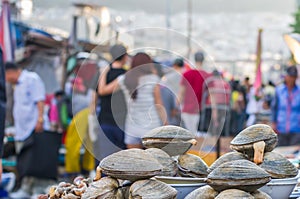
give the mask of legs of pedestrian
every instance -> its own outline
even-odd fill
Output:
[[[196,135],[197,133],[198,127],[200,116],[199,114],[192,114],[186,113],[182,113],[182,118],[186,129],[187,129]]]

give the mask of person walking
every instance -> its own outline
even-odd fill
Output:
[[[6,81],[14,85],[14,100],[13,113],[15,128],[16,129],[14,138],[15,142],[17,157],[17,169],[21,182],[21,188],[16,192],[10,194],[10,198],[30,198],[31,194],[38,194],[41,186],[49,183],[49,180],[35,177],[28,176],[25,170],[29,167],[23,163],[25,162],[20,162],[21,158],[24,160],[23,156],[26,146],[26,152],[32,148],[32,135],[36,133],[42,133],[44,129],[44,111],[45,89],[44,83],[36,73],[21,69],[19,66],[12,62],[7,62],[5,65],[5,69]]]
[[[200,117],[201,103],[205,79],[210,75],[202,69],[202,65],[204,60],[204,55],[202,52],[198,52],[195,54],[196,68],[188,71],[184,73],[181,80],[181,84],[179,93],[178,97],[179,101],[182,105],[182,118],[185,127],[193,133],[196,134],[198,130],[199,123]]]
[[[100,110],[98,114],[98,119],[100,126],[100,130],[97,141],[94,145],[96,159],[100,160],[109,155],[116,152],[121,150],[126,149],[126,145],[124,141],[125,117],[126,119],[127,110],[125,98],[123,92],[120,90],[113,93],[100,93],[101,87],[100,83],[99,81],[97,90]],[[104,79],[106,85],[112,82],[118,77],[126,72],[124,68],[128,58],[127,51],[126,47],[121,44],[116,44],[110,48],[110,53],[112,60],[107,69],[105,78]],[[100,78],[104,74],[100,74]]]
[[[180,110],[177,102],[177,97],[179,93],[180,86],[180,82],[182,77],[182,73],[184,65],[184,63],[183,59],[179,58],[178,58],[173,62],[173,66],[170,72],[169,72],[162,77],[161,84],[161,95],[162,99],[166,112],[168,120],[168,124],[170,125],[174,125],[179,126],[181,122]]]
[[[271,116],[272,125],[273,129],[278,133],[278,146],[286,146],[299,145],[300,143],[300,89],[296,82],[298,76],[298,72],[296,66],[289,66],[285,72],[284,83],[280,85],[276,86],[274,99],[273,99],[271,107],[272,113],[271,112],[272,118]]]
[[[108,70],[105,70],[100,78],[99,89],[100,94],[109,94],[113,92],[116,92],[121,89],[125,95],[125,98],[127,102],[128,112],[126,117],[125,130],[125,141],[127,148],[143,148],[142,144],[141,137],[150,130],[167,123],[166,115],[163,112],[163,105],[160,94],[159,80],[160,80],[156,73],[152,59],[145,53],[138,53],[132,58],[131,69],[126,74],[121,76],[109,84],[108,85],[105,81]]]
[[[3,142],[5,126],[6,105],[6,93],[5,76],[5,72],[4,68],[5,68],[3,61],[3,53],[1,47],[0,50],[0,182],[1,180],[3,168],[2,170],[2,164],[3,146]]]

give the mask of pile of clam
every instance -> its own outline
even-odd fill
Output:
[[[146,150],[138,149],[131,149],[120,151],[104,158],[99,164],[96,170],[96,175],[93,180],[78,178],[75,179],[73,184],[63,182],[56,186],[51,187],[48,194],[40,197],[41,198],[60,199],[58,198],[69,199],[77,199],[81,198],[88,199],[102,199],[106,198],[121,199],[145,199],[149,198],[162,199],[172,199],[177,197],[177,190],[165,183],[157,180],[153,177],[158,175],[163,176],[173,176],[206,177],[208,167],[202,159],[195,155],[185,154],[193,144],[196,144],[195,136],[185,129],[175,126],[164,126],[152,130],[148,134],[144,136],[142,140]]]
[[[198,156],[191,154],[186,153],[191,147],[197,143],[194,135],[186,129],[176,126],[169,125],[156,128],[147,133],[142,139],[143,144],[152,155],[162,164],[164,168],[162,172],[157,175],[166,176],[174,176],[189,177],[200,178],[207,177],[208,173],[207,171],[208,167],[206,163]],[[156,154],[162,154],[159,156]]]
[[[186,177],[203,178],[207,185],[195,190],[185,197],[187,199],[242,198],[267,199],[272,198],[258,189],[266,184],[273,178],[287,178],[296,176],[298,172],[297,168],[284,157],[271,151],[275,148],[277,141],[277,136],[269,126],[260,124],[246,128],[235,137],[231,143],[231,147],[234,151],[223,155],[208,168],[205,162],[198,156],[186,153],[196,141],[194,135],[187,130],[176,126],[164,126],[152,130],[141,139],[146,149],[130,149],[121,151],[108,156],[102,160],[97,168],[95,178],[92,180],[80,178],[76,178],[73,184],[67,183],[61,183],[57,186],[52,186],[47,194],[43,198],[57,199],[61,198],[66,199],[96,199],[112,198],[115,199],[172,199],[177,197],[177,190],[165,183],[155,179],[154,176],[179,176]]]
[[[249,127],[240,132],[231,142],[230,146],[234,151],[223,155],[218,159],[208,168],[207,185],[196,190],[189,194],[186,199],[198,198],[205,199],[234,198],[257,199],[270,199],[270,196],[258,190],[261,187],[268,183],[273,178],[289,178],[297,176],[299,170],[287,159],[279,154],[272,152],[277,143],[277,135],[268,125],[258,124]]]

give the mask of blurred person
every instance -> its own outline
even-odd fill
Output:
[[[250,82],[250,78],[248,76],[246,77],[245,77],[243,82],[242,85],[242,86],[246,95],[248,93],[250,92],[251,85],[252,86]]]
[[[267,96],[272,97],[270,98],[274,97],[275,93],[275,87],[276,87],[274,83],[270,80],[269,79],[268,83],[264,88],[264,94]]]
[[[29,198],[31,194],[38,194],[41,190],[41,186],[45,186],[44,188],[53,182],[47,179],[28,176],[25,170],[27,169],[28,165],[24,165],[24,162],[20,162],[21,158],[24,158],[25,150],[27,151],[31,149],[30,153],[33,153],[32,149],[33,147],[31,143],[34,142],[34,138],[33,134],[44,132],[44,111],[45,89],[44,83],[36,73],[21,69],[19,66],[11,62],[7,62],[5,65],[6,81],[14,85],[14,101],[13,112],[15,128],[16,129],[14,137],[17,156],[17,169],[21,182],[21,188],[16,192],[10,194],[10,198]],[[49,172],[46,169],[45,172]]]
[[[94,170],[95,166],[95,161],[93,155],[93,145],[90,137],[88,131],[88,116],[90,112],[90,108],[85,108],[77,113],[72,119],[70,124],[67,129],[65,141],[66,154],[65,155],[65,168],[66,176],[71,180],[79,175],[83,175],[87,177],[91,174],[89,173]],[[85,149],[81,161],[80,154],[80,149],[83,147]]]
[[[252,125],[256,123],[257,121],[257,116],[259,113],[262,106],[264,96],[263,92],[263,88],[261,85],[257,90],[253,85],[250,89],[248,96],[248,102],[246,108],[246,113],[248,117],[246,123],[246,125],[247,127]]]
[[[180,82],[182,77],[182,72],[184,65],[184,60],[180,58],[176,58],[174,62],[171,71],[162,77],[161,86],[161,95],[162,99],[166,112],[169,124],[179,126],[181,121],[180,110],[180,109],[177,102],[177,97],[179,93],[180,86]]]
[[[180,86],[180,81],[181,81],[184,64],[184,60],[180,58],[177,58],[173,63],[173,65],[171,71],[164,75],[162,79],[162,83],[167,87],[177,96],[179,92]]]
[[[89,131],[89,119],[90,111],[89,107],[92,99],[93,99],[95,94],[94,90],[86,87],[84,82],[82,78],[77,75],[75,79],[72,80],[72,113],[74,116],[67,127],[65,139],[65,146],[66,150],[65,159],[65,166],[66,176],[70,179],[74,178],[79,175],[89,176],[93,170],[95,166],[95,161],[93,155],[93,145]],[[80,149],[85,148],[84,153],[81,162]]]
[[[198,52],[195,54],[196,68],[188,71],[183,74],[181,81],[179,93],[178,98],[180,104],[181,102],[182,106],[182,118],[185,127],[193,133],[196,134],[198,129],[200,116],[201,104],[202,97],[204,84],[205,83],[205,79],[210,75],[202,69],[202,65],[204,60],[204,55],[202,52]]]
[[[205,88],[208,95],[205,102],[205,106],[207,106],[207,108],[205,113],[204,124],[205,122],[204,130],[209,132],[213,134],[214,135],[219,135],[226,130],[228,130],[224,128],[227,121],[228,123],[226,115],[228,114],[227,108],[230,106],[230,101],[231,89],[229,83],[225,81],[219,71],[215,70],[212,72],[212,76],[208,77],[205,82],[206,82],[206,88]],[[211,119],[211,124],[210,122]],[[210,129],[209,127],[210,124]]]
[[[243,95],[243,97],[245,104],[244,109],[242,111],[244,120],[247,120],[248,118],[248,114],[246,112],[246,108],[248,104],[249,99],[249,95],[251,87],[250,79],[247,75],[244,79],[243,83],[241,85],[241,91]]]
[[[72,92],[71,96],[72,100],[72,112],[74,116],[79,112],[84,109],[88,107],[90,102],[91,94],[90,90],[86,87],[82,78],[78,76],[75,77],[75,78],[71,80],[72,86]]]
[[[64,95],[64,91],[60,90],[59,90],[54,93],[54,97],[51,100],[50,105],[49,112],[50,130],[56,132],[63,133],[63,126],[60,119],[61,117],[59,102],[60,104],[65,94]]]
[[[242,85],[240,85],[239,81],[234,81],[232,85],[231,102],[231,120],[230,124],[231,128],[231,135],[235,136],[236,135],[241,131],[243,130],[245,121],[245,113],[244,115],[245,105],[246,103],[244,98]]]
[[[296,82],[298,76],[298,72],[296,66],[289,66],[285,72],[284,83],[277,86],[276,85],[275,96],[272,102],[272,115],[271,119],[273,128],[278,134],[278,146],[286,146],[299,145],[300,141],[300,89]]]
[[[101,136],[99,139],[99,145],[101,148],[101,142],[103,147],[101,159],[106,156],[123,149],[126,149],[126,145],[124,141],[124,136],[125,122],[127,111],[125,96],[121,90],[115,92],[105,93],[104,94],[100,92],[101,88],[100,82],[98,82],[98,96],[100,103],[100,111],[98,117],[98,119],[102,132],[99,133],[104,133],[105,136]],[[126,72],[124,68],[128,58],[127,51],[126,47],[121,44],[116,44],[110,48],[110,53],[112,58],[112,62],[107,69],[104,79],[106,85],[112,82],[118,77]],[[103,138],[108,139],[104,142]],[[100,74],[100,78],[103,75],[103,74]]]
[[[160,94],[159,80],[160,80],[154,67],[152,59],[145,53],[138,53],[132,58],[131,69],[126,74],[121,76],[109,84],[108,85],[105,81],[108,70],[104,71],[100,78],[99,89],[100,94],[109,94],[117,91],[121,89],[125,95],[125,98],[127,102],[128,112],[126,117],[125,130],[125,141],[127,148],[143,148],[141,140],[141,137],[150,130],[160,126],[163,124],[167,124],[165,113],[163,111],[163,105]]]
[[[3,142],[5,126],[5,122],[6,106],[6,93],[5,74],[5,67],[3,61],[3,55],[1,47],[0,50],[0,181],[1,183],[3,169],[2,168],[2,164],[3,146]]]

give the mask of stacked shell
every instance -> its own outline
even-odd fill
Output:
[[[152,198],[150,197],[152,194],[153,198],[158,198],[171,199],[176,198],[177,192],[174,188],[162,182],[155,180],[149,179],[156,175],[161,175],[163,171],[163,173],[173,175],[175,165],[173,160],[164,151],[157,149],[146,150],[138,149],[128,149],[113,154],[103,159],[100,163],[97,170],[98,171],[97,176],[99,176],[103,173],[113,178],[125,180],[130,181],[128,195],[125,195],[124,198]]]
[[[202,177],[206,177],[208,173],[207,172],[208,167],[204,161],[198,156],[186,153],[193,145],[197,143],[195,135],[186,129],[177,126],[167,125],[169,126],[164,126],[156,128],[152,130],[143,136],[142,140],[143,144],[146,148],[151,149],[157,148],[163,150],[173,158],[177,162],[176,175],[184,177],[195,177],[193,178]]]
[[[147,148],[159,148],[163,150],[171,156],[174,156],[181,155],[187,152],[192,146],[193,145],[197,143],[195,137],[192,133],[185,129],[177,126],[167,125],[169,126],[164,126],[156,128],[150,131],[145,135],[143,136],[142,141],[143,145]]]
[[[273,152],[272,151],[277,144],[277,135],[270,126],[262,124],[257,124],[247,128],[242,131],[231,141],[230,146],[235,151],[225,154],[215,161],[208,169],[207,184],[214,190],[218,192],[217,196],[215,198],[243,198],[266,199],[272,198],[265,193],[257,190],[258,189],[266,184],[273,178],[285,178],[294,177],[298,174],[298,170],[291,162],[281,155]],[[205,197],[193,197],[195,198],[208,199],[213,197],[213,193],[209,196]],[[203,187],[199,189],[204,189]]]

